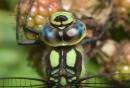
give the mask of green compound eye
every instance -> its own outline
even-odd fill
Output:
[[[74,20],[75,22],[75,19],[72,13],[64,11],[58,11],[60,12],[56,12],[51,15],[50,19],[50,23],[56,26],[65,26],[73,22]]]

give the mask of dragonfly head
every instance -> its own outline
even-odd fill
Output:
[[[67,27],[72,24],[75,20],[75,19],[72,13],[65,11],[60,11],[53,13],[50,18],[50,22],[53,26],[58,28],[59,29],[63,29]]]
[[[59,46],[69,46],[78,44],[86,35],[86,27],[84,23],[74,17],[74,16],[71,12],[63,11],[59,11],[54,13],[50,16],[49,23],[46,24],[43,28],[40,34],[40,37],[43,42],[48,45],[56,47]]]

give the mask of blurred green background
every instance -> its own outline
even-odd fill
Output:
[[[25,50],[25,46],[21,46],[17,45],[16,40],[16,30],[15,25],[16,27],[15,20],[15,7],[18,0],[0,0],[0,77],[10,77],[14,76],[17,77],[15,76],[22,77],[33,77],[37,76],[37,75],[34,70],[30,67],[28,66],[27,57],[28,53],[26,49]]]

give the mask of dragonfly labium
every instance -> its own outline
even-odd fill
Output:
[[[118,74],[120,73],[105,75],[107,74],[93,75],[87,75],[86,69],[85,66],[85,57],[83,53],[84,51],[82,46],[100,39],[104,33],[105,31],[104,25],[102,28],[102,31],[99,36],[98,36],[91,38],[87,38],[86,36],[87,28],[83,22],[75,17],[74,14],[68,11],[63,10],[61,3],[59,0],[19,0],[16,10],[17,12],[16,22],[17,24],[17,43],[21,45],[36,45],[40,44],[44,46],[45,46],[45,52],[41,58],[40,62],[40,69],[39,74],[41,74],[42,79],[34,78],[12,77],[6,77],[0,78],[0,87],[3,88],[120,88],[118,87],[125,88],[129,88],[129,81],[122,81],[125,83],[117,83],[112,79],[106,81],[107,77],[111,77],[114,75],[127,75],[125,74]],[[36,70],[39,69],[39,68],[35,66]]]

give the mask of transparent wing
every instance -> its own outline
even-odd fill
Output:
[[[109,74],[105,75],[107,74],[103,75],[100,75],[92,76],[81,79],[79,84],[75,84],[81,87],[82,88],[130,88],[130,78],[128,81],[128,79],[126,81],[125,77],[128,78],[128,75],[130,75],[130,74],[127,74],[115,73],[117,74],[111,74],[107,75]]]
[[[60,2],[60,0],[19,0],[18,4],[16,8],[17,18],[16,16],[17,32],[16,30],[17,34],[17,42],[20,44],[35,44],[39,37],[38,34],[41,30],[44,25],[48,22],[48,17],[53,13],[61,9]]]
[[[118,74],[105,75],[107,74],[103,75],[100,75],[90,76],[80,79],[80,81],[78,82],[74,82],[71,84],[70,84],[69,88],[130,88],[130,80],[126,79],[128,80],[124,79],[124,77],[127,77],[127,79],[130,74],[122,74],[116,73]],[[0,88],[49,88],[47,87],[52,88],[52,87],[57,88],[57,87],[59,88],[59,84],[58,86],[57,83],[52,83],[48,85],[48,82],[44,80],[40,79],[32,78],[14,77],[8,77],[4,78],[0,78]],[[119,78],[118,79],[118,80],[116,79],[116,80],[112,78]]]
[[[46,88],[46,81],[45,81],[41,79],[29,78],[15,77],[6,77],[4,78],[0,78],[0,88]]]

